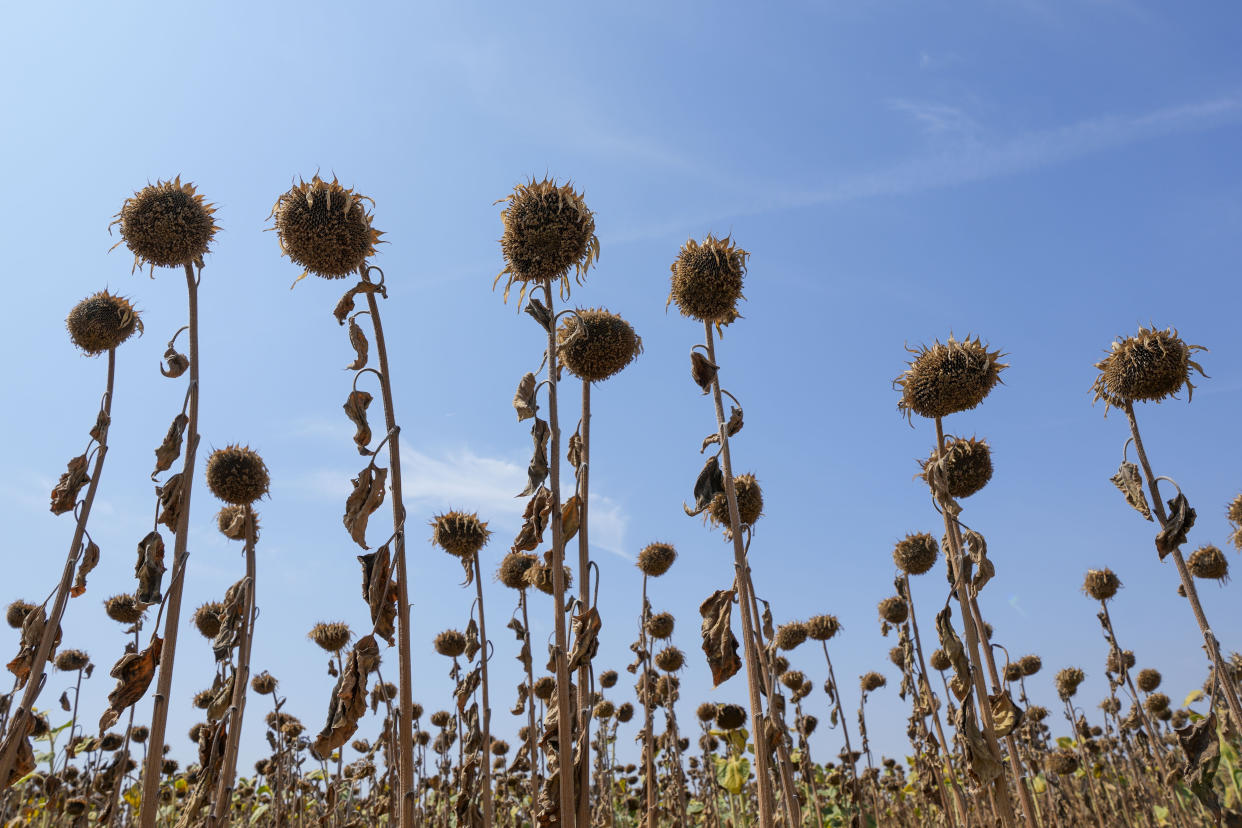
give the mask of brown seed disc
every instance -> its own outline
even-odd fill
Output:
[[[912,413],[931,419],[975,408],[1000,381],[1000,372],[1008,365],[999,362],[1000,352],[990,352],[978,338],[958,342],[951,335],[946,343],[935,342],[931,347],[924,346],[912,351],[915,355],[907,370],[894,381],[903,393],[898,407],[908,415]]]
[[[214,223],[214,206],[207,204],[191,183],[182,184],[179,177],[169,182],[161,181],[143,188],[125,201],[113,224],[120,224],[121,235],[128,248],[135,256],[135,267],[147,264],[153,266],[172,267],[198,263],[206,253],[218,227]]]
[[[671,266],[671,287],[669,302],[676,304],[681,314],[698,320],[718,324],[729,324],[738,317],[736,306],[742,295],[743,280],[747,269],[748,252],[734,245],[730,236],[720,240],[709,234],[702,244],[690,239],[685,243]]]
[[[96,355],[117,347],[131,336],[136,331],[142,331],[142,324],[137,312],[127,299],[111,294],[105,290],[86,298],[74,306],[66,320],[67,329],[74,344],[88,355]]]
[[[217,498],[233,505],[250,505],[267,494],[270,481],[268,470],[260,456],[248,447],[230,445],[212,452],[206,463],[206,477],[208,485]]]
[[[336,178],[328,182],[315,175],[310,182],[301,181],[278,199],[271,213],[283,253],[308,272],[329,279],[343,278],[356,272],[374,252],[381,233],[372,227],[372,217],[363,204],[368,198],[340,185]]]
[[[604,309],[586,309],[565,316],[557,330],[558,356],[572,374],[589,382],[598,382],[614,376],[631,363],[642,350],[642,342],[630,324],[619,316]]]

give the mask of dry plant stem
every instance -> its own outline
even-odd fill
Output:
[[[951,782],[956,821],[945,819],[950,824],[967,825],[966,808],[953,766],[949,749],[946,741],[934,695],[927,677],[927,671],[913,602],[908,574],[903,574],[905,597],[909,605],[909,616],[919,670],[920,693],[926,692],[931,709],[934,724],[941,748],[943,771],[937,779],[944,802],[944,776],[948,778]],[[949,815],[948,810],[944,809],[947,818]]]
[[[832,684],[836,715],[841,726],[846,756],[842,765],[848,769],[847,777],[850,782],[850,786],[853,797],[857,800],[858,792],[858,779],[855,765],[853,761],[853,753],[849,738],[847,722],[841,702],[840,688],[836,681],[832,663],[827,650],[826,641],[821,642],[829,674],[829,680]]]
[[[49,656],[67,604],[75,568],[91,510],[96,494],[107,449],[107,432],[97,448],[93,472],[79,515],[51,612],[48,616],[30,671],[20,705],[12,717],[10,727],[16,734],[18,727],[24,730],[22,739],[14,738],[9,741],[10,750],[0,759],[0,777],[6,787],[15,761],[17,748],[35,721],[30,713],[43,685]],[[109,349],[106,386],[102,409],[104,416],[110,418],[115,376],[115,349]]]
[[[1159,769],[1160,779],[1168,779],[1168,769],[1164,760],[1162,743],[1145,709],[1144,709],[1128,668],[1124,672],[1124,677],[1145,729],[1150,739],[1151,747]],[[1109,611],[1106,602],[1100,601],[1108,632],[1111,646],[1119,665],[1124,666],[1123,656],[1120,646],[1117,642]]]
[[[483,708],[482,714],[482,737],[484,758],[481,762],[482,780],[483,815],[485,828],[491,828],[493,821],[493,798],[491,786],[490,754],[491,742],[490,732],[491,712],[489,697],[488,664],[490,649],[486,631],[483,598],[481,569],[477,552],[473,557],[474,579],[476,586],[476,591],[480,637],[482,641],[481,658],[481,688]]]
[[[972,616],[970,596],[966,579],[961,577],[963,570],[963,555],[956,521],[950,513],[947,502],[941,502],[941,508],[955,571],[957,575],[955,588],[962,616],[962,624],[967,640],[966,654],[971,665],[971,673],[984,737],[989,748],[999,758],[1000,752],[983,675],[979,642]],[[1016,822],[1004,777],[997,777],[993,782],[991,790],[997,815],[1006,828],[1013,828]],[[946,449],[942,418],[936,417],[935,422],[938,457],[943,455]]]
[[[536,698],[533,691],[534,681],[532,663],[526,588],[518,592],[524,635],[524,645],[527,651],[527,658],[523,660],[526,673],[528,726],[527,731],[527,741],[530,769],[530,797],[529,814],[532,826],[538,824],[536,812],[540,782],[537,741],[536,719],[535,714]]]
[[[727,429],[719,380],[718,375],[712,379],[711,387],[719,434],[725,492],[733,544],[741,610],[752,732],[755,748],[756,770],[758,793],[759,828],[771,828],[774,824],[772,812],[772,797],[761,695],[760,658],[756,644],[755,627],[750,615],[751,589],[738,509]],[[711,322],[704,322],[705,342],[708,360],[714,365],[718,365],[714,350],[714,338]]]
[[[644,572],[642,583],[642,608],[640,614],[640,649],[643,654],[642,661],[644,720],[643,738],[644,742],[643,750],[646,817],[644,821],[647,828],[656,828],[657,818],[657,783],[655,765],[654,733],[652,696],[655,691],[649,680],[651,669],[650,665],[649,642],[646,631],[650,615],[650,607],[647,597],[647,587],[648,575]]]
[[[1082,738],[1078,733],[1071,703],[1068,699],[1063,699],[1065,714],[1071,730],[1074,735],[1080,766],[1083,770],[1091,800],[1089,809],[1093,816],[1099,828],[1105,828],[1103,809],[1102,805],[1107,801],[1097,792],[1092,771],[1092,764]]]
[[[1220,653],[1219,643],[1212,631],[1202,608],[1194,581],[1187,568],[1180,548],[1175,548],[1172,553],[1187,598],[1205,641],[1216,676],[1227,676],[1228,672],[1222,669],[1223,660]],[[1125,410],[1138,457],[1152,497],[1154,511],[1162,526],[1167,525],[1168,517],[1159,490],[1142,442],[1132,402],[1126,402]],[[1242,704],[1239,700],[1234,683],[1226,680],[1218,682],[1218,686],[1223,690],[1228,708],[1236,728],[1242,729]]]
[[[188,558],[187,547],[191,491],[194,480],[194,468],[199,438],[198,421],[200,361],[198,334],[198,285],[192,265],[184,265],[187,283],[189,324],[189,399],[187,417],[185,460],[183,467],[180,512],[174,544],[174,558],[171,580],[166,598],[166,620],[148,742],[157,748],[149,752],[143,774],[140,823],[142,828],[155,828],[159,806],[159,787],[162,776],[163,754],[172,677],[177,644],[185,570]]]
[[[207,822],[208,828],[226,828],[230,821],[232,796],[247,692],[250,680],[249,669],[256,612],[256,577],[254,516],[250,505],[246,505],[244,516],[246,536],[245,549],[246,571],[246,600],[243,623],[239,634],[238,659],[235,669],[231,705],[229,709],[228,739],[225,748],[220,777],[210,816]]]
[[[558,421],[558,376],[556,330],[554,322],[547,327],[547,352],[549,399],[551,519],[553,583],[555,618],[555,643],[556,687],[558,710],[558,762],[560,785],[560,828],[575,828],[576,818],[574,791],[575,771],[569,687],[568,650],[565,610],[564,543],[560,497],[560,433]],[[543,286],[548,310],[555,321],[551,282],[545,282]],[[580,573],[580,578],[585,579],[587,573]]]
[[[399,443],[399,429],[396,422],[387,352],[382,323],[375,292],[369,290],[366,295],[375,338],[381,391],[387,432],[394,533],[394,555],[398,589],[399,711],[399,794],[401,801],[401,828],[414,828],[414,804],[416,793],[413,784],[413,741],[412,720],[413,716],[411,643],[412,637],[404,529],[405,511],[403,499]],[[367,269],[364,264],[360,269],[360,276],[367,282]]]
[[[591,400],[591,383],[582,379],[581,453],[578,483],[579,509],[578,552],[580,613],[590,606],[590,559],[588,541],[589,466]],[[579,738],[584,745],[590,745],[589,732],[592,709],[590,702],[592,688],[590,662],[585,660],[578,672],[578,682]],[[580,826],[590,825],[589,796],[580,796],[577,819]],[[579,790],[590,791],[589,762],[583,762],[582,769],[578,782]]]

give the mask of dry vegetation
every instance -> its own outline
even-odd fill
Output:
[[[138,267],[183,269],[189,320],[169,341],[162,376],[187,379],[183,402],[156,452],[156,520],[139,544],[133,592],[104,600],[104,613],[124,630],[124,648],[106,656],[111,681],[97,676],[91,656],[60,639],[64,612],[98,613],[98,603],[79,600],[101,555],[87,528],[106,455],[118,348],[143,325],[129,301],[102,291],[83,300],[66,319],[71,339],[86,355],[107,355],[106,389],[84,453],[72,459],[51,494],[51,510],[74,520],[61,578],[41,605],[14,599],[5,616],[17,635],[13,688],[0,707],[5,818],[10,824],[534,826],[842,826],[867,825],[1140,826],[1242,824],[1242,769],[1238,760],[1242,658],[1221,648],[1198,601],[1197,582],[1226,580],[1229,559],[1214,545],[1182,553],[1197,514],[1171,477],[1157,475],[1140,435],[1136,405],[1190,392],[1195,350],[1173,330],[1143,330],[1114,342],[1093,388],[1095,399],[1123,413],[1129,430],[1115,482],[1119,520],[1127,505],[1152,524],[1158,557],[1172,560],[1211,666],[1200,691],[1181,701],[1161,693],[1162,675],[1136,658],[1109,613],[1122,581],[1107,568],[1085,571],[1081,599],[1098,603],[1108,695],[1083,699],[1084,669],[1068,665],[1056,672],[1057,699],[1028,697],[1026,679],[1047,668],[1039,655],[1015,656],[995,640],[977,599],[997,574],[984,537],[973,529],[964,503],[993,478],[990,445],[945,431],[954,414],[983,405],[1007,366],[981,339],[949,340],[918,348],[894,383],[899,409],[928,436],[921,478],[931,506],[893,546],[893,592],[877,590],[877,622],[895,644],[887,655],[908,720],[909,754],[901,761],[874,755],[868,733],[868,701],[891,683],[878,669],[858,677],[859,709],[846,710],[830,654],[844,628],[833,614],[776,623],[781,611],[757,595],[747,555],[764,503],[759,479],[736,471],[733,447],[745,425],[741,403],[725,389],[717,336],[739,317],[748,254],[730,238],[688,241],[674,257],[668,303],[702,326],[703,341],[690,351],[690,378],[712,403],[706,438],[685,452],[686,512],[723,534],[734,554],[701,597],[698,643],[689,654],[677,645],[695,639],[661,604],[660,578],[677,562],[673,546],[653,541],[637,554],[641,578],[630,665],[599,663],[599,571],[589,548],[591,405],[598,386],[636,361],[643,343],[631,325],[614,312],[565,305],[600,255],[593,214],[575,189],[545,179],[519,186],[504,200],[501,281],[530,318],[530,370],[519,381],[512,406],[533,437],[523,522],[492,578],[479,559],[493,534],[478,514],[453,510],[429,517],[431,542],[460,562],[474,602],[458,628],[437,629],[409,612],[405,541],[426,529],[402,507],[400,438],[379,300],[387,298],[382,271],[368,263],[379,239],[367,197],[316,176],[281,195],[271,214],[282,252],[306,274],[346,282],[333,312],[355,354],[352,382],[341,390],[361,464],[344,507],[343,528],[360,550],[362,595],[373,626],[362,631],[324,620],[307,634],[328,656],[334,683],[316,732],[286,708],[277,677],[252,670],[258,605],[256,502],[278,485],[254,450],[232,443],[205,459],[207,488],[224,506],[213,518],[221,534],[243,546],[245,570],[220,599],[189,612],[190,628],[211,642],[216,680],[191,699],[169,699],[190,558],[186,545],[198,442],[198,285],[215,231],[212,206],[181,180],[150,185],[125,201],[115,222]],[[495,737],[488,658],[502,641],[516,650],[525,680],[502,706],[514,744]],[[440,699],[412,698],[411,640],[431,640],[450,668]],[[732,679],[740,704],[698,703],[693,719],[677,718],[683,671],[707,669],[716,685]],[[203,718],[170,759],[168,704],[193,704]],[[238,745],[243,728],[263,731],[271,754],[239,770]],[[108,707],[99,723],[78,720],[83,692],[107,693]],[[546,647],[529,636],[531,613],[551,613],[555,635]],[[57,702],[41,695],[50,666],[72,684]],[[1242,548],[1242,495],[1226,507]],[[152,694],[152,721],[135,722],[135,704]],[[618,761],[618,744],[639,744],[636,763]],[[392,530],[369,522],[387,501]]]

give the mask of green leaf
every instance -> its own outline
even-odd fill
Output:
[[[734,756],[727,759],[722,760],[717,763],[716,774],[718,783],[731,794],[736,795],[740,794],[750,776],[750,761],[742,756]]]

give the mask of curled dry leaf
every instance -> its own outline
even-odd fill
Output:
[[[333,314],[340,325],[345,325],[348,317],[354,310],[355,299],[356,295],[378,293],[386,297],[386,293],[375,283],[361,281],[349,289],[338,302],[334,309]]]
[[[97,565],[100,559],[100,548],[89,537],[80,557],[74,582],[70,590],[71,597],[78,597],[85,593],[87,584],[87,576]]]
[[[739,643],[731,630],[732,604],[737,591],[732,590],[717,590],[700,605],[702,646],[712,673],[714,687],[729,679],[740,670],[742,663],[738,653]]]
[[[69,712],[73,709],[67,695],[67,691],[63,691],[61,696],[59,699],[59,704],[63,712]]]
[[[549,309],[545,306],[536,297],[531,297],[528,302],[525,308],[525,312],[533,318],[547,331],[551,329],[552,321],[552,315]]]
[[[536,397],[537,384],[535,374],[528,372],[521,378],[513,400],[513,405],[517,413],[519,422],[536,416],[538,408]]]
[[[373,399],[373,395],[365,391],[354,390],[349,395],[343,407],[345,414],[356,425],[356,432],[353,438],[360,454],[366,456],[370,453],[368,446],[372,438],[372,433],[367,420],[367,410]]]
[[[222,679],[218,673],[213,682],[213,696],[206,711],[208,722],[220,721],[228,712],[231,706],[236,676],[236,672],[231,672],[227,679]]]
[[[1134,463],[1123,462],[1118,471],[1110,480],[1124,496],[1127,503],[1149,521],[1153,520],[1151,510],[1143,490],[1141,476],[1138,468]]]
[[[42,605],[28,612],[22,626],[20,649],[15,658],[7,664],[7,668],[17,677],[16,690],[24,687],[33,668],[38,649],[47,624],[46,610]],[[55,650],[61,639],[61,631],[58,627],[48,658],[50,662],[54,658]]]
[[[567,459],[573,469],[577,470],[581,467],[583,460],[584,443],[581,434],[581,425],[570,438],[568,442]]]
[[[13,768],[7,780],[3,780],[3,786],[0,790],[6,789],[32,772],[36,769],[35,759],[28,735],[33,720],[28,713],[24,721],[25,727],[18,727],[16,721],[10,728],[4,740],[2,750],[5,755],[15,750],[15,758]],[[16,743],[15,749],[12,743]]]
[[[365,541],[366,528],[370,515],[378,509],[384,500],[387,469],[368,464],[353,481],[353,490],[347,500],[343,523],[355,542],[364,549],[368,548]]]
[[[525,629],[516,616],[511,619],[507,626],[509,629],[513,630],[518,641],[521,645],[519,654],[516,658],[525,667],[530,669],[531,655],[529,643]],[[519,692],[524,693],[526,689],[524,684],[519,686]]]
[[[58,515],[72,510],[76,502],[78,493],[91,480],[86,472],[87,462],[86,454],[72,458],[68,463],[66,472],[62,474],[57,484],[51,492],[51,513]]]
[[[702,390],[705,394],[710,391],[713,382],[716,378],[718,371],[718,366],[714,364],[701,353],[696,350],[691,352],[691,372],[693,380]]]
[[[1217,717],[1214,709],[1209,716],[1175,731],[1185,757],[1185,763],[1182,770],[1183,778],[1199,800],[1213,815],[1216,820],[1220,819],[1221,809],[1213,785],[1220,760],[1220,746],[1217,731]]]
[[[347,743],[356,731],[359,719],[366,713],[367,687],[367,678],[379,665],[379,650],[373,635],[367,635],[357,641],[351,651],[342,673],[332,693],[327,722],[324,728],[317,736],[311,748],[312,755],[324,761],[334,750]]]
[[[109,707],[100,718],[100,735],[116,723],[122,712],[142,698],[149,686],[160,660],[163,640],[157,635],[153,635],[151,644],[139,653],[127,653],[117,661],[110,672],[111,677],[117,679],[118,685],[108,696]]]
[[[157,519],[157,523],[164,525],[172,531],[176,532],[180,518],[182,497],[182,473],[178,473],[169,477],[163,486],[157,487],[157,496],[159,501],[160,511]]]
[[[477,665],[469,671],[458,681],[453,695],[456,700],[457,709],[459,714],[463,712],[469,699],[480,685],[481,681],[481,665]]]
[[[96,422],[89,432],[90,437],[98,443],[102,444],[106,443],[107,432],[110,425],[110,417],[107,412],[101,409],[98,414]]]
[[[1185,495],[1179,492],[1174,498],[1168,501],[1169,510],[1168,519],[1156,536],[1155,543],[1161,560],[1185,542],[1187,533],[1194,525],[1197,516],[1195,511],[1190,505]]]
[[[955,673],[951,686],[952,690],[959,700],[964,700],[970,692],[971,684],[970,664],[966,657],[963,644],[952,627],[952,608],[947,606],[937,614],[935,624],[941,648],[948,657]]]
[[[1022,723],[1024,716],[1024,711],[1016,705],[1008,691],[997,694],[989,695],[989,702],[995,729],[995,733],[998,738],[1004,738],[1016,730]]]
[[[363,571],[362,592],[370,610],[374,633],[382,637],[391,646],[395,645],[395,630],[394,625],[397,608],[398,587],[392,577],[391,553],[386,543],[373,553],[357,556],[362,566]]]
[[[962,538],[966,546],[966,551],[973,566],[973,573],[971,577],[971,593],[976,596],[995,574],[995,567],[987,556],[987,547],[986,542],[982,535],[970,529],[963,527]]]
[[[534,494],[542,485],[549,473],[549,465],[547,451],[547,446],[551,433],[550,427],[546,421],[536,417],[531,429],[534,446],[532,457],[528,465],[528,484],[517,497],[525,497]]]
[[[693,491],[695,498],[695,506],[693,510],[683,504],[683,508],[687,515],[692,516],[699,515],[708,508],[716,495],[724,492],[724,480],[717,456],[713,455],[706,461],[695,482]]]
[[[464,633],[466,641],[466,646],[464,654],[468,662],[472,662],[478,652],[481,648],[478,625],[475,619],[472,617]]]
[[[517,693],[517,699],[514,706],[510,711],[512,715],[517,716],[521,715],[525,710],[529,692],[526,684],[523,682],[518,684],[516,689]]]
[[[544,532],[548,524],[548,518],[551,508],[551,491],[545,487],[540,487],[527,503],[523,513],[523,524],[511,548],[515,552],[527,552],[535,550],[542,541]]]
[[[354,362],[347,366],[347,370],[352,370],[356,371],[366,367],[368,359],[368,341],[363,331],[354,318],[350,318],[348,331],[349,341],[355,352],[356,356]]]
[[[242,578],[229,587],[218,611],[219,629],[212,642],[213,653],[217,661],[226,661],[232,649],[237,646],[243,618],[248,582],[247,578]]]
[[[135,575],[138,582],[136,597],[139,602],[145,604],[158,604],[161,600],[161,589],[162,577],[166,569],[164,565],[165,544],[158,531],[151,531],[139,542],[137,550],[137,562],[135,566]]]
[[[595,657],[599,647],[598,635],[602,625],[601,619],[596,609],[592,606],[583,613],[572,616],[571,627],[573,642],[569,656],[568,671],[573,672],[588,664]]]
[[[160,371],[162,375],[168,378],[177,378],[184,374],[189,366],[189,358],[179,352],[170,344],[166,350],[163,357],[167,367],[160,365]]]
[[[977,723],[974,703],[963,703],[959,713],[960,732],[964,735],[967,744],[970,769],[982,786],[986,786],[1005,772],[1000,756],[984,737]]]
[[[188,425],[189,417],[183,412],[178,414],[170,425],[160,446],[155,449],[156,461],[155,468],[151,475],[152,481],[160,473],[169,469],[180,454],[185,430]]]
[[[561,510],[562,516],[562,540],[566,545],[577,533],[580,526],[580,498],[575,493],[562,506]]]
[[[743,412],[741,408],[732,405],[730,416],[726,424],[726,437],[732,437],[738,433],[743,428]],[[721,444],[720,435],[718,431],[716,431],[704,438],[701,448],[701,454],[711,445]]]

